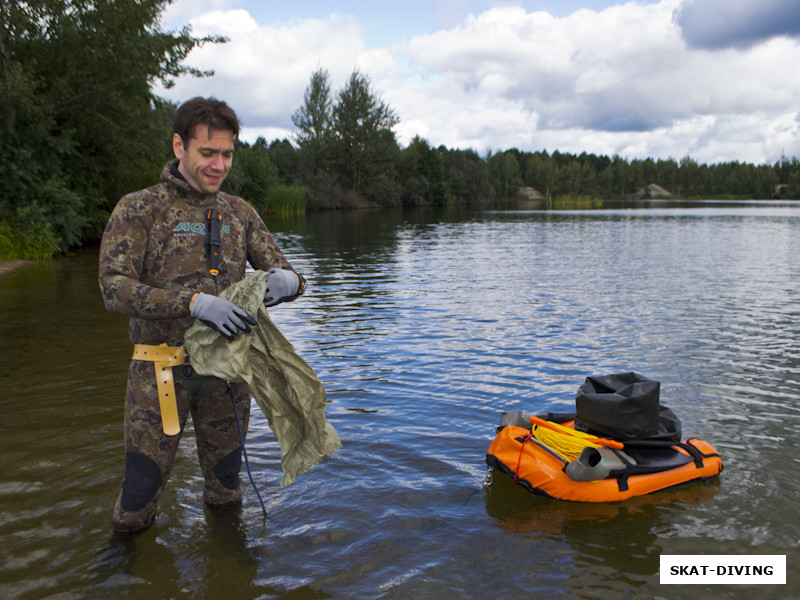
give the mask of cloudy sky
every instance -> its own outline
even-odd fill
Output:
[[[205,46],[189,55],[188,64],[216,72],[211,79],[180,79],[174,88],[157,92],[177,103],[199,94],[225,99],[237,110],[245,126],[242,137],[251,142],[261,135],[269,141],[294,135],[291,114],[300,106],[313,70],[328,69],[334,93],[341,88],[355,68],[369,76],[374,90],[401,118],[395,130],[402,146],[418,134],[434,146],[477,150],[481,154],[510,148],[615,155],[631,158],[693,158],[705,164],[726,161],[772,163],[784,156],[800,156],[800,0],[549,0],[527,1],[473,0],[404,0],[399,2],[296,0],[176,0],[164,14],[163,27],[173,29],[190,23],[194,35],[221,34],[231,38],[228,44]]]

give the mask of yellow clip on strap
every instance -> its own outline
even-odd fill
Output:
[[[172,367],[184,364],[186,355],[184,348],[167,346],[165,343],[157,346],[140,344],[135,344],[132,359],[153,362],[155,368],[163,432],[167,435],[175,435],[180,432],[180,425],[177,407]]]

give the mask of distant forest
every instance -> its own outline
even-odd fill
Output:
[[[178,76],[210,76],[183,64],[190,51],[205,44],[226,43],[223,37],[192,37],[189,27],[176,31],[162,31],[159,18],[169,0],[39,0],[28,2],[13,1],[0,5],[0,168],[5,175],[0,194],[0,259],[48,257],[98,240],[111,210],[121,195],[154,184],[171,154],[172,119],[176,106],[152,93],[156,81],[169,88]],[[481,155],[475,150],[434,147],[418,136],[402,148],[393,132],[400,119],[372,88],[369,77],[356,69],[341,90],[333,94],[327,70],[313,72],[302,103],[291,117],[297,131],[292,139],[237,141],[233,167],[223,189],[247,198],[262,214],[343,208],[464,205],[489,206],[540,197],[546,202],[565,203],[667,193],[678,198],[800,198],[800,163],[796,157],[767,165],[732,162],[704,166],[691,159],[641,159],[514,149]],[[236,98],[223,98],[235,106]]]

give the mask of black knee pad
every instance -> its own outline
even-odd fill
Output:
[[[138,452],[127,452],[124,479],[122,486],[121,507],[127,511],[136,511],[142,509],[155,495],[162,483],[161,473],[159,467],[152,459]]]
[[[227,455],[214,466],[213,471],[215,476],[226,489],[235,490],[240,484],[239,472],[241,468],[242,460],[242,449],[239,447]]]

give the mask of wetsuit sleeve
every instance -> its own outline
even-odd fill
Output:
[[[247,252],[248,260],[255,269],[267,271],[272,268],[288,269],[293,270],[290,264],[280,249],[261,218],[254,209],[248,205],[249,213],[247,232]]]
[[[104,302],[108,311],[145,319],[181,318],[190,316],[189,305],[192,294],[190,290],[167,290],[145,284],[140,279],[143,268],[147,243],[147,233],[150,228],[147,211],[142,196],[130,195],[123,198],[116,206],[108,222],[101,242],[99,264],[99,282]]]

